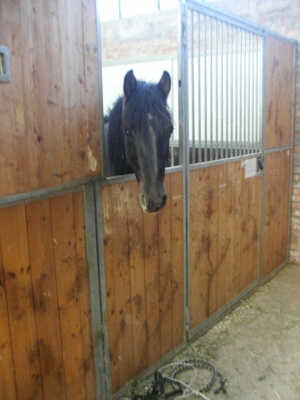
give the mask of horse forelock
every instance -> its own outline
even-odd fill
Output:
[[[142,81],[138,81],[136,90],[130,98],[124,101],[122,122],[124,127],[127,129],[133,129],[139,132],[139,134],[146,134],[148,129],[149,114],[153,117],[160,117],[163,113],[167,118],[171,118],[166,101],[157,85],[146,83]]]

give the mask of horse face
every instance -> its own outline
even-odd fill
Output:
[[[124,92],[123,113],[122,117],[123,123],[125,156],[127,161],[135,173],[139,186],[139,192],[138,196],[141,207],[143,211],[149,213],[158,211],[166,204],[167,198],[163,182],[165,173],[165,167],[169,152],[169,141],[173,128],[171,117],[167,107],[166,100],[170,90],[171,80],[169,74],[165,71],[158,85],[147,85],[136,81],[132,71],[129,71],[126,75],[124,81]],[[137,120],[133,117],[140,114],[141,118]]]

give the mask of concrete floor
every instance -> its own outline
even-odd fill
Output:
[[[210,400],[229,400],[295,400],[300,399],[300,265],[290,264],[268,283],[257,290],[257,292],[245,301],[241,305],[214,327],[205,335],[193,343],[181,354],[174,361],[182,360],[189,357],[205,359],[213,364],[228,380],[228,396],[222,393],[214,394],[217,383],[205,396]],[[199,370],[199,382],[194,386],[199,387],[201,379],[207,379],[209,372],[204,370]],[[195,395],[183,398],[196,399]]]

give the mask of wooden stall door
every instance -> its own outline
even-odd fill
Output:
[[[184,341],[183,326],[183,315],[184,305],[183,300],[183,213],[182,172],[165,175],[165,184],[168,200],[163,210],[156,214],[146,214],[142,212],[137,197],[137,181],[132,181],[101,187],[103,222],[104,248],[109,338],[112,385],[112,392],[116,392],[132,379],[136,377]]]
[[[89,296],[89,286],[85,242],[84,204],[83,193],[74,193],[50,199],[43,200],[0,210],[0,400],[34,400],[73,399],[95,400],[95,384]]]
[[[11,83],[0,83],[0,118],[1,122],[0,137],[0,197],[8,196],[100,175],[100,128],[99,105],[100,93],[98,79],[98,55],[96,25],[96,0],[49,0],[45,1],[37,0],[0,0],[0,44],[8,47],[10,55]]]
[[[190,172],[190,293],[190,329],[195,328],[258,279],[259,261],[259,243],[261,204],[261,175],[245,179],[245,171],[240,160],[236,162],[194,170]]]
[[[262,263],[262,278],[266,278],[271,272],[288,259],[290,192],[292,149],[292,124],[293,94],[294,60],[294,47],[290,44],[281,40],[268,37],[266,44],[266,62],[267,66],[266,77],[266,145],[265,168],[264,208],[263,250]]]

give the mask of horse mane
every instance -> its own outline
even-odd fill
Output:
[[[149,113],[153,116],[163,112],[167,116],[170,118],[170,114],[167,107],[166,97],[156,84],[148,83],[141,81],[137,81],[137,87],[133,94],[126,100],[126,119],[122,120],[123,98],[119,97],[112,108],[109,112],[109,117],[105,116],[105,121],[109,122],[108,135],[108,154],[110,162],[110,167],[112,175],[119,175],[134,172],[125,159],[124,152],[124,131],[123,123],[126,129],[132,129],[137,130],[143,135],[147,130]]]

